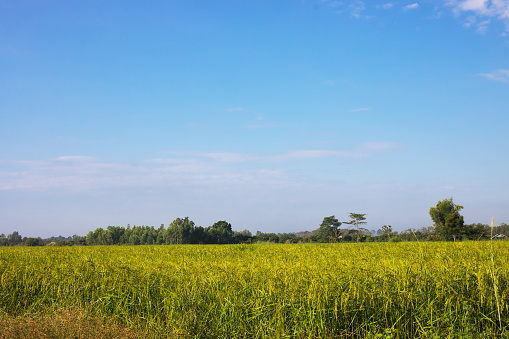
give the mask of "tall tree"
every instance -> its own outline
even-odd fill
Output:
[[[324,218],[319,228],[318,236],[319,242],[326,242],[337,241],[339,238],[339,228],[341,224],[335,217],[334,215]]]
[[[168,244],[188,244],[192,243],[192,239],[193,233],[195,226],[194,222],[185,217],[186,218],[177,218],[171,222],[169,226],[165,232],[166,237],[165,242]]]
[[[218,221],[208,228],[207,231],[211,239],[212,243],[221,244],[226,244],[231,243],[234,233],[231,224],[225,221]]]
[[[430,208],[429,213],[431,218],[434,223],[435,229],[439,235],[445,239],[449,239],[452,237],[454,241],[461,235],[468,231],[464,226],[464,221],[463,216],[461,216],[459,212],[464,207],[459,205],[454,204],[452,197],[438,202],[436,206]]]
[[[390,225],[383,225],[382,228],[383,233],[388,235],[389,240],[390,239],[390,235],[392,231],[392,226]]]
[[[19,243],[23,241],[22,236],[17,232],[19,231],[14,231],[13,233],[8,235],[7,238],[9,242],[14,243]]]
[[[368,214],[350,213],[349,212],[349,216],[351,220],[348,223],[356,226],[357,236],[357,242],[359,242],[360,234],[360,229],[363,229],[359,226],[366,224],[367,222],[363,221],[367,218],[365,216]]]

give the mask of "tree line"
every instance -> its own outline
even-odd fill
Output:
[[[109,226],[105,229],[100,227],[88,232],[86,236],[58,237],[52,237],[47,239],[22,237],[16,230],[10,235],[0,234],[0,246],[24,245],[29,246],[54,245],[135,245],[212,244],[229,244],[262,242],[287,243],[316,242],[320,243],[339,242],[368,242],[429,241],[442,241],[477,240],[490,239],[494,235],[509,234],[509,225],[504,223],[492,228],[488,225],[479,223],[468,225],[464,223],[463,217],[459,212],[464,207],[454,203],[452,198],[446,198],[430,208],[429,213],[434,225],[418,229],[410,228],[400,232],[393,231],[391,225],[384,225],[378,230],[369,230],[364,227],[367,214],[355,213],[348,213],[349,221],[339,221],[334,215],[325,217],[319,227],[313,231],[309,231],[293,233],[265,233],[258,231],[253,236],[249,230],[234,231],[231,224],[226,221],[219,221],[208,227],[198,226],[187,217],[174,219],[166,228],[163,223],[157,229],[153,226]]]

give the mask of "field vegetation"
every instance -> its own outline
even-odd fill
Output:
[[[110,327],[130,338],[135,333],[141,337],[172,338],[454,338],[493,338],[507,335],[509,300],[508,242],[485,242],[451,242],[295,244],[291,245],[260,244],[216,245],[24,247],[4,247],[0,249],[0,332],[0,337],[6,337],[7,330],[20,332],[19,319],[56,319],[62,313],[86,320],[83,324],[105,321],[111,322]]]

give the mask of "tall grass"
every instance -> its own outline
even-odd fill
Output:
[[[500,328],[500,330],[502,330],[502,326],[500,310],[500,305],[498,297],[498,291],[495,274],[494,256],[493,243],[493,218],[492,216],[491,225],[491,231],[490,244],[491,274],[493,282],[494,291],[496,303],[498,317]]]
[[[95,247],[46,248],[0,248],[0,310],[12,315],[28,312],[45,312],[49,309],[72,307],[87,310],[101,317],[108,317],[137,331],[159,337],[271,338],[280,337],[324,338],[341,337],[356,338],[377,337],[412,338],[493,336],[502,334],[508,322],[509,280],[507,258],[509,254],[509,244],[505,242],[491,244],[498,256],[490,256],[490,244],[483,242],[464,242],[460,243],[398,243],[270,245]]]

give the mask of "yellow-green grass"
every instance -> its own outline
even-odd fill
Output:
[[[134,331],[153,337],[267,338],[284,337],[321,338],[343,337],[348,338],[383,337],[403,338],[466,337],[493,337],[503,335],[508,322],[509,300],[509,242],[494,243],[494,275],[498,292],[502,331],[499,324],[491,266],[490,244],[486,242],[463,242],[459,243],[404,243],[261,245],[185,245],[167,246],[31,248],[21,247],[0,249],[0,311],[10,316],[53,312],[58,309],[80,309],[129,327]]]

